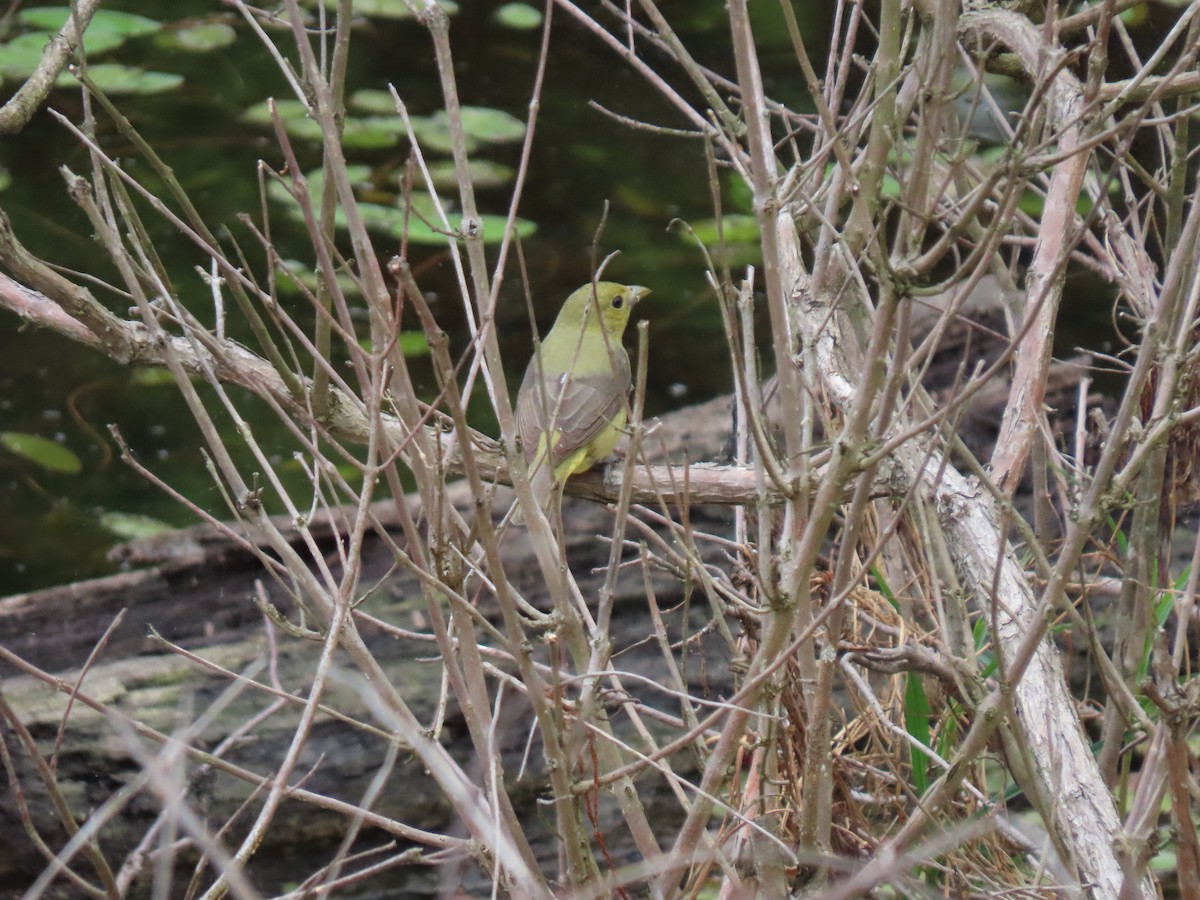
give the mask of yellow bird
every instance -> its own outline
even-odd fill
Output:
[[[551,500],[561,501],[561,486],[570,475],[587,470],[613,452],[627,420],[627,398],[631,385],[630,363],[621,341],[633,306],[650,291],[646,287],[600,282],[583,285],[566,299],[552,327],[527,367],[517,400],[517,424],[531,478],[534,496],[543,510],[549,512]],[[512,521],[523,525],[524,519],[519,508]]]

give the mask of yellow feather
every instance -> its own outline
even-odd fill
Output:
[[[588,470],[614,451],[627,420],[627,397],[631,382],[628,358],[621,342],[633,305],[649,292],[646,288],[605,282],[581,286],[566,299],[554,324],[541,343],[540,351],[529,363],[517,400],[517,419],[535,497],[543,511],[551,512],[551,502],[561,497],[561,486],[569,476]],[[519,509],[512,520],[521,525],[524,519]]]

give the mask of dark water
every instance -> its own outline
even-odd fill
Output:
[[[677,129],[686,123],[612,52],[558,11],[531,172],[520,213],[537,224],[537,234],[524,242],[533,295],[544,325],[565,294],[589,278],[591,241],[607,200],[611,204],[600,252],[622,251],[607,276],[654,289],[638,311],[652,323],[648,406],[650,414],[727,391],[730,381],[720,323],[699,253],[667,226],[675,216],[695,221],[712,216],[701,142],[622,127],[589,105],[590,99],[626,116]],[[144,514],[175,525],[191,524],[195,517],[120,463],[106,428],[114,422],[145,464],[200,506],[220,512],[220,498],[204,468],[199,437],[174,387],[108,362],[97,354],[48,333],[19,329],[16,318],[0,312],[0,429],[45,436],[71,449],[84,463],[79,474],[56,474],[0,449],[0,595],[110,572],[104,553],[119,538],[101,523],[105,513]],[[187,54],[142,37],[104,58],[185,76],[182,88],[146,98],[119,98],[118,104],[176,173],[212,226],[226,225],[255,262],[262,259],[237,214],[260,208],[254,171],[258,159],[280,168],[281,154],[266,130],[239,122],[240,111],[269,96],[288,97],[286,85],[254,35],[234,16],[225,17],[237,30],[236,43],[218,50]],[[56,264],[118,284],[112,265],[100,253],[85,218],[66,196],[59,166],[87,174],[88,158],[66,130],[43,111],[21,135],[0,140],[0,163],[13,177],[0,199],[26,246]],[[492,20],[496,4],[466,2],[454,18],[452,30],[462,102],[501,109],[525,118],[541,33],[508,29]],[[350,89],[396,87],[414,114],[431,114],[441,106],[428,35],[415,23],[374,20],[355,30]],[[701,61],[729,73],[721,2],[663,3],[663,10]],[[165,222],[142,210],[179,295],[207,317],[209,300],[195,267],[207,261]],[[766,60],[778,54],[779,66],[767,66],[770,89],[777,98],[803,108],[803,90],[774,4],[754,4]],[[510,264],[502,300],[504,350],[518,373],[529,353],[529,331],[518,270]],[[280,428],[249,398],[242,408],[296,487],[304,482]],[[126,2],[121,8],[168,22],[223,13],[217,2]],[[415,247],[411,254],[425,290],[451,295],[451,270],[440,250]],[[153,185],[153,175],[123,138],[101,116],[100,141],[136,175]],[[350,153],[394,185],[408,150],[399,147]],[[311,260],[304,235],[276,215],[274,228],[286,255]],[[57,90],[48,104],[78,123],[83,111],[77,91]],[[449,301],[436,311],[461,348],[462,313]],[[484,212],[504,213],[508,187],[481,192]],[[486,159],[515,165],[519,147],[513,144],[481,151]],[[650,54],[647,58],[687,95],[687,82],[669,62]],[[110,292],[95,291],[115,311],[128,305]],[[319,165],[314,149],[297,144],[307,166]],[[476,425],[488,430],[490,413],[480,405]],[[736,210],[739,198],[725,183],[726,201]],[[431,381],[419,361],[415,368],[427,389]],[[379,240],[380,254],[395,252],[395,244]],[[812,28],[827,28],[821,12]]]

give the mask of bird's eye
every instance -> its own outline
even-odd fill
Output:
[[[625,297],[622,295],[617,294],[613,299],[611,304],[614,309],[620,309],[624,304]]]

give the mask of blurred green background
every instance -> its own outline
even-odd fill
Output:
[[[686,127],[686,121],[597,39],[559,10],[556,15],[531,169],[519,214],[535,230],[522,241],[539,322],[545,328],[565,295],[589,278],[592,240],[607,200],[610,208],[599,251],[621,251],[606,276],[654,289],[638,313],[650,322],[649,415],[728,391],[731,382],[717,307],[705,281],[703,257],[669,223],[677,217],[699,226],[713,216],[701,141],[622,126],[591,104],[668,129]],[[113,568],[104,555],[115,542],[162,526],[193,524],[195,518],[117,459],[107,426],[115,422],[142,462],[202,507],[227,517],[202,460],[200,438],[169,378],[116,366],[95,352],[0,315],[0,441],[0,595],[104,574]],[[98,20],[89,34],[89,64],[121,108],[175,172],[214,230],[224,226],[258,266],[263,257],[238,215],[260,216],[256,162],[282,168],[282,155],[268,127],[252,111],[267,98],[293,99],[269,54],[243,21],[219,3],[200,0],[135,0],[104,5],[146,18]],[[372,0],[354,28],[350,69],[354,145],[347,150],[361,182],[360,200],[393,209],[410,148],[387,111],[373,106],[392,83],[414,116],[433,117],[441,105],[429,36],[419,24],[389,15],[390,0]],[[25,245],[54,264],[119,284],[82,213],[69,201],[59,168],[89,174],[88,158],[74,138],[43,109],[22,134],[0,138],[0,201]],[[501,131],[526,117],[541,38],[538,7],[467,1],[453,15],[451,33],[462,103],[508,114],[483,121],[474,159],[512,170],[521,144]],[[660,6],[698,60],[725,74],[733,73],[721,0],[673,0]],[[800,111],[810,109],[776,3],[753,4],[770,95]],[[189,242],[143,206],[143,213],[178,294],[204,321],[212,320],[210,293],[196,269],[209,263]],[[55,15],[26,6],[0,38],[0,91],[10,95],[39,53]],[[446,250],[421,244],[409,252],[424,291],[449,298],[434,308],[458,351],[464,346],[464,323]],[[502,294],[500,334],[516,385],[531,347],[523,287],[512,254]],[[241,395],[243,411],[306,507],[310,494],[290,443],[261,403]],[[149,167],[101,113],[97,124],[101,144],[147,185],[158,187]],[[312,267],[306,235],[272,200],[273,232],[284,256]],[[828,46],[829,10],[823,3],[797,6],[813,54]],[[67,76],[46,104],[78,124],[83,118],[82,98]],[[504,214],[512,189],[502,170],[478,196],[484,213]],[[315,170],[320,155],[299,121],[292,138],[303,165]],[[725,212],[748,212],[746,192],[724,172]],[[645,58],[690,97],[687,81],[671,62],[650,49]],[[376,232],[378,252],[386,258],[399,248],[385,221]],[[473,423],[486,431],[494,427],[486,403],[472,404]],[[426,150],[431,162],[444,162],[433,120]],[[413,359],[421,387],[433,395],[426,360]],[[65,461],[47,455],[38,437],[70,451]],[[97,297],[122,312],[127,302],[97,287]],[[738,248],[737,263],[755,262],[752,242]],[[291,35],[282,28],[270,32],[287,53]],[[290,309],[303,321],[306,301],[293,296]],[[231,334],[250,342],[232,316]],[[256,468],[245,453],[247,478]]]

